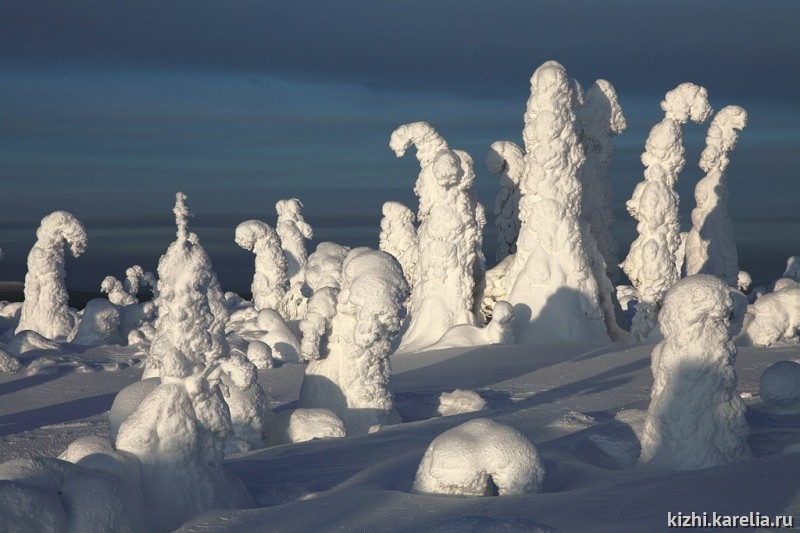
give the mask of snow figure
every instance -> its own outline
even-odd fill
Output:
[[[759,380],[759,395],[762,401],[767,404],[772,406],[781,407],[790,406],[800,401],[800,364],[794,361],[784,360],[775,363],[763,371]]]
[[[392,133],[390,146],[398,157],[402,157],[410,146],[415,145],[421,169],[415,190],[420,199],[419,212],[418,246],[419,252],[417,266],[412,277],[413,292],[409,305],[409,320],[397,352],[420,351],[433,343],[453,325],[478,323],[480,299],[476,297],[476,292],[482,292],[482,281],[485,264],[481,250],[482,238],[481,232],[486,219],[483,209],[477,202],[472,187],[474,176],[471,159],[465,152],[450,150],[445,140],[427,123],[419,122],[403,125]]]
[[[248,220],[238,225],[235,234],[235,242],[241,247],[256,254],[255,273],[251,287],[254,305],[256,310],[269,309],[275,310],[282,314],[286,313],[285,299],[289,288],[289,280],[287,276],[287,267],[288,263],[281,247],[281,241],[276,231],[263,222],[256,220]]]
[[[277,416],[269,442],[271,446],[289,443],[304,442],[315,439],[330,438],[341,438],[346,436],[344,423],[337,415],[328,409],[318,408],[305,409],[301,408],[283,411]]]
[[[586,160],[578,172],[578,179],[581,183],[582,191],[581,217],[589,224],[589,229],[606,264],[606,271],[610,280],[615,281],[619,278],[618,255],[618,248],[612,233],[614,221],[612,202],[613,193],[609,177],[609,168],[614,151],[612,136],[620,134],[626,129],[627,125],[613,85],[608,81],[600,79],[595,81],[593,85],[586,91],[583,104],[575,110],[579,137],[584,149]]]
[[[737,344],[761,346],[768,346],[778,343],[800,344],[800,287],[796,285],[761,295],[748,308],[742,329],[742,333],[736,340]]]
[[[629,253],[621,267],[638,291],[639,301],[633,321],[630,340],[643,343],[656,325],[658,313],[665,293],[679,278],[677,267],[677,254],[681,243],[678,206],[679,199],[674,187],[679,175],[685,164],[680,126],[690,119],[697,123],[704,122],[711,114],[706,89],[690,83],[684,83],[667,93],[661,105],[666,117],[651,129],[641,158],[644,166],[644,180],[637,185],[630,200],[626,204],[629,212],[638,222],[637,226],[638,238],[632,243]]]
[[[284,362],[298,362],[301,349],[300,343],[290,329],[282,316],[276,310],[267,308],[260,311],[256,320],[257,327],[259,332],[258,339],[268,345],[274,358]]]
[[[642,439],[641,464],[680,470],[707,468],[746,458],[750,455],[746,440],[749,430],[745,417],[745,407],[737,390],[737,378],[734,366],[736,351],[728,332],[728,320],[732,307],[729,289],[723,281],[713,276],[701,274],[685,278],[674,285],[667,294],[659,318],[659,326],[664,338],[653,350],[651,363],[654,380],[649,408]]]
[[[516,243],[521,224],[519,212],[520,194],[519,186],[524,166],[525,155],[522,149],[514,143],[509,141],[497,141],[492,144],[486,156],[486,165],[489,171],[499,179],[500,189],[496,197],[494,206],[495,222],[498,234],[498,246],[496,257],[498,263],[502,262],[507,256],[512,255],[516,252]]]
[[[382,209],[383,217],[380,224],[381,228],[379,248],[398,259],[410,288],[413,288],[412,276],[418,260],[417,231],[414,224],[415,215],[409,208],[398,202],[384,202]]]
[[[752,284],[752,278],[748,271],[739,271],[737,278],[737,286],[738,290],[744,293],[748,291]]]
[[[432,350],[455,347],[476,346],[495,344],[514,344],[513,330],[514,314],[514,309],[508,302],[498,301],[493,310],[491,320],[485,327],[479,327],[466,324],[457,325],[448,330],[439,340],[428,348]]]
[[[545,473],[543,463],[534,444],[516,428],[485,418],[477,418],[464,423],[443,433],[433,440],[427,449],[418,468],[413,487],[414,492],[426,494],[444,494],[466,496],[492,496],[495,488],[499,496],[518,495],[536,493],[541,489]]]
[[[248,359],[252,362],[257,369],[262,370],[272,368],[275,366],[274,365],[271,348],[264,342],[256,340],[248,343],[246,355]]]
[[[792,278],[796,280],[800,280],[800,256],[793,256],[788,258],[786,264],[786,268],[782,276]]]
[[[330,339],[323,357],[309,363],[300,393],[300,406],[307,408],[328,408],[343,419],[348,435],[365,434],[381,425],[399,422],[399,417],[393,407],[393,396],[389,386],[390,376],[389,353],[391,337],[399,330],[408,289],[401,269],[395,258],[387,253],[358,247],[350,252],[344,262],[342,272],[342,288],[338,296],[336,314],[332,319]]]
[[[731,286],[736,288],[739,274],[738,257],[733,231],[733,224],[729,216],[727,207],[728,199],[727,181],[725,171],[729,162],[727,153],[735,147],[739,131],[743,130],[747,122],[747,115],[744,109],[738,106],[727,106],[718,112],[711,122],[706,139],[706,147],[701,156],[700,167],[708,174],[697,183],[695,190],[696,207],[692,212],[692,228],[687,237],[686,246],[686,274],[706,273],[718,276]]]
[[[152,272],[147,272],[139,265],[134,265],[126,269],[126,277],[123,283],[123,289],[127,292],[138,302],[137,295],[145,285],[150,287],[153,292],[153,296],[155,297],[156,277]]]
[[[84,346],[96,346],[119,343],[119,329],[121,321],[120,311],[113,303],[103,298],[97,298],[89,301],[84,309],[83,314],[70,340],[71,343]]]
[[[575,130],[575,117],[572,110],[573,94],[567,73],[558,62],[550,61],[537,68],[531,79],[531,95],[528,101],[523,134],[526,154],[524,170],[520,186],[522,196],[520,206],[521,228],[514,260],[506,273],[508,301],[515,306],[515,336],[518,343],[577,341],[608,341],[610,332],[616,335],[618,329],[614,317],[611,282],[605,277],[605,266],[586,224],[581,221],[581,185],[577,178],[577,173],[585,158]]]
[[[307,303],[306,314],[298,325],[302,334],[300,354],[303,359],[308,360],[318,359],[326,350],[326,345],[330,330],[331,321],[336,312],[337,298],[341,286],[342,264],[350,249],[334,243],[324,242],[318,245],[316,251],[309,256],[305,271],[305,284],[313,292]]]
[[[101,283],[100,290],[104,293],[108,294],[108,301],[117,306],[125,306],[135,304],[137,299],[124,289],[123,283],[113,276],[106,276]]]
[[[83,225],[71,214],[64,211],[56,211],[43,218],[37,232],[37,240],[28,256],[24,292],[24,301],[16,333],[29,329],[53,340],[64,340],[74,327],[74,321],[67,308],[68,296],[65,284],[64,247],[68,244],[73,257],[79,257],[86,248],[87,238]]]
[[[292,286],[302,283],[303,279],[302,271],[307,261],[307,253],[304,241],[313,238],[313,229],[304,219],[302,213],[303,204],[298,198],[279,200],[276,204],[277,220],[276,227],[287,261],[288,266],[287,275]]]

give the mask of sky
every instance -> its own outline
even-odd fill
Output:
[[[508,0],[300,1],[214,0],[131,1],[97,0],[0,0],[0,248],[4,250],[0,279],[22,280],[39,219],[56,209],[71,211],[85,224],[90,241],[85,255],[67,261],[67,284],[72,289],[96,290],[105,275],[121,276],[134,263],[152,271],[176,232],[171,211],[176,191],[184,191],[195,217],[191,221],[226,290],[247,291],[252,278],[253,256],[233,243],[235,225],[253,217],[274,225],[276,200],[298,196],[316,235],[309,248],[324,240],[377,247],[382,202],[395,199],[417,209],[412,189],[419,169],[412,152],[398,160],[387,145],[392,130],[404,123],[425,119],[441,132],[453,147],[466,150],[474,157],[479,200],[491,210],[498,184],[482,162],[492,141],[520,141],[531,73],[543,62],[554,58],[586,87],[600,77],[615,84],[629,129],[615,140],[617,150],[612,170],[618,238],[623,255],[635,237],[635,224],[623,207],[643,173],[639,158],[649,129],[664,116],[658,105],[666,92],[685,80],[705,86],[715,110],[733,103],[747,108],[750,120],[728,167],[731,211],[742,265],[761,284],[781,273],[787,256],[800,254],[800,218],[795,207],[800,196],[800,37],[800,3],[790,0],[552,1]],[[685,228],[694,202],[692,189],[703,174],[697,165],[708,125],[686,126],[687,164],[678,185]],[[496,238],[491,219],[485,230],[486,256],[493,259]]]

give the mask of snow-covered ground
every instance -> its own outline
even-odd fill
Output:
[[[653,345],[567,343],[558,345],[469,347],[399,355],[392,357],[394,403],[404,422],[364,436],[316,440],[226,456],[226,466],[243,481],[258,507],[247,510],[210,511],[192,518],[181,531],[666,531],[669,513],[737,515],[791,515],[800,523],[800,409],[768,407],[757,396],[762,371],[777,361],[798,359],[798,347],[739,347],[736,363],[740,393],[746,404],[753,458],[719,467],[690,471],[668,471],[638,467],[639,441],[636,435],[644,421],[652,384],[650,357]],[[86,348],[64,343],[61,352],[31,350],[18,357],[29,369],[20,373],[0,373],[0,463],[17,458],[40,456],[56,457],[81,435],[108,435],[108,412],[117,391],[141,378],[144,355],[135,347],[105,346]],[[471,419],[483,417],[514,427],[534,443],[547,471],[540,493],[497,497],[466,497],[418,494],[412,491],[417,469],[428,445],[439,435]],[[271,408],[278,412],[296,406],[305,367],[304,363],[289,363],[273,369],[260,370],[258,380],[268,394]],[[476,391],[486,403],[484,410],[442,417],[437,412],[441,392]],[[465,393],[463,405],[475,405]]]

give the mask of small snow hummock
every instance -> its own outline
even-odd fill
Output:
[[[445,332],[439,340],[426,349],[432,350],[456,347],[477,346],[493,344],[514,344],[514,338],[513,326],[514,320],[514,308],[507,301],[499,301],[493,308],[491,321],[485,327],[480,327],[464,324],[454,326]]]
[[[312,360],[307,367],[300,393],[300,406],[306,408],[327,408],[336,413],[345,423],[348,435],[364,434],[381,425],[400,421],[394,408],[390,380],[389,348],[392,336],[399,330],[408,288],[397,259],[387,253],[364,248],[356,248],[346,256],[342,269],[342,283],[327,349],[320,359]]]
[[[491,496],[495,486],[499,496],[528,494],[537,492],[541,489],[545,473],[543,463],[534,444],[516,428],[485,418],[471,420],[441,434],[431,442],[424,455],[417,471],[413,487],[414,492],[426,494],[445,494],[465,496]]]
[[[659,315],[659,327],[665,339],[653,348],[651,364],[654,380],[648,414],[643,433],[640,464],[682,470],[706,468],[750,457],[747,441],[749,430],[745,416],[745,407],[737,390],[737,378],[734,366],[736,351],[730,339],[728,318],[733,308],[729,288],[720,278],[699,273],[679,281],[668,291]]]
[[[289,443],[305,442],[316,439],[331,438],[341,438],[347,436],[344,424],[340,417],[328,409],[318,408],[300,408],[284,411],[278,414],[272,431],[272,439],[270,443],[274,445]]]
[[[450,416],[484,410],[486,406],[486,402],[476,391],[456,389],[451,392],[442,392],[439,396],[439,405],[436,411],[442,416]]]
[[[681,125],[690,119],[697,123],[705,122],[712,112],[705,88],[689,83],[683,83],[666,94],[661,106],[665,113],[664,119],[652,128],[645,143],[645,151],[641,157],[644,167],[644,180],[637,185],[630,200],[626,204],[629,212],[637,221],[638,237],[632,244],[628,254],[621,267],[638,291],[638,303],[631,330],[630,341],[645,342],[656,325],[659,309],[665,293],[679,278],[677,256],[681,243],[678,203],[679,199],[674,187],[685,164]]]
[[[65,245],[68,245],[73,256],[78,257],[86,250],[87,236],[83,225],[70,213],[63,211],[56,211],[43,218],[36,234],[37,239],[28,256],[24,290],[24,301],[16,333],[32,330],[51,340],[65,340],[74,327],[74,320],[68,309],[68,295],[65,283]]]
[[[73,332],[70,341],[71,343],[83,346],[96,346],[112,344],[118,344],[120,339],[119,332],[121,321],[121,313],[115,304],[104,298],[95,298],[88,302],[77,326]]]
[[[800,363],[793,361],[786,360],[779,361],[764,370],[759,380],[759,395],[762,401],[767,404],[779,407],[788,406],[792,405],[800,401]]]

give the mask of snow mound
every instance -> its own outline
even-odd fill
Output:
[[[285,443],[294,443],[326,438],[340,438],[346,436],[345,426],[341,418],[328,409],[318,408],[301,408],[282,412],[278,416],[273,434],[274,444]]]
[[[8,343],[3,346],[4,350],[10,354],[17,357],[25,353],[35,350],[43,350],[61,352],[62,348],[58,343],[51,341],[33,330],[27,330],[16,333]]]
[[[797,344],[800,340],[798,336],[800,329],[800,286],[793,286],[759,296],[752,305],[748,307],[747,315],[744,320],[743,333],[736,341],[740,343],[761,346],[769,346],[778,342]]]
[[[430,346],[427,350],[439,349],[456,347],[477,346],[492,344],[514,344],[514,338],[513,328],[514,322],[514,308],[507,301],[500,301],[493,307],[492,320],[484,327],[479,327],[467,324],[456,325],[447,330],[437,342]]]
[[[276,310],[267,308],[260,311],[256,320],[258,330],[263,332],[259,339],[270,347],[273,358],[285,362],[297,362],[300,358],[300,343],[283,318]]]
[[[418,468],[413,487],[414,492],[432,494],[446,494],[468,496],[490,496],[494,485],[499,495],[518,495],[538,492],[541,488],[545,473],[543,463],[533,443],[517,429],[489,419],[481,418],[471,420],[440,435],[429,445]]]
[[[246,355],[249,360],[254,364],[257,369],[261,370],[271,368],[274,366],[272,354],[272,351],[269,345],[261,341],[251,341],[248,345]]]
[[[0,349],[0,372],[15,372],[21,368],[20,362],[13,356],[1,348]]]
[[[759,395],[764,402],[770,405],[779,406],[785,406],[797,402],[800,398],[800,365],[796,362],[787,360],[785,361],[779,361],[764,370],[759,380]]]
[[[133,383],[120,390],[115,397],[108,415],[109,421],[109,437],[112,442],[116,441],[117,434],[122,423],[135,412],[146,396],[158,387],[161,382],[160,378],[155,377],[153,378],[147,378]]]
[[[38,532],[101,533],[112,531],[141,532],[149,530],[142,521],[142,507],[132,485],[125,479],[101,470],[81,466],[57,459],[40,457],[31,459],[17,459],[0,465],[0,513],[3,531]]]
[[[119,340],[119,330],[121,318],[118,308],[108,300],[103,298],[98,298],[88,301],[80,321],[70,342],[83,346],[97,346],[111,344],[117,344]]]
[[[456,389],[452,392],[444,392],[439,395],[439,405],[437,411],[441,416],[449,416],[480,411],[486,408],[486,401],[476,392],[469,390]]]

